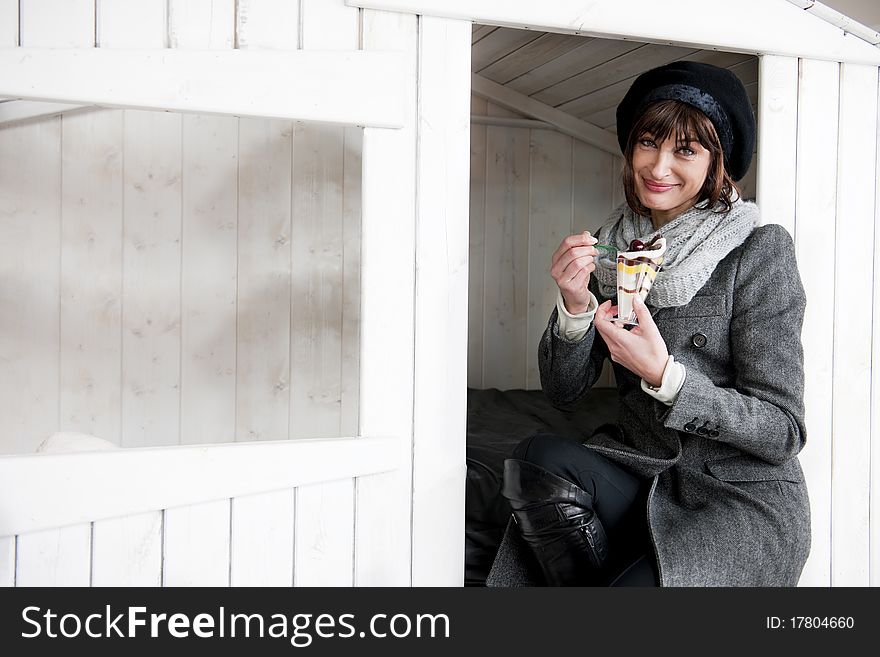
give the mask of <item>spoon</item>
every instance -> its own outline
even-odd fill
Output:
[[[607,251],[611,253],[617,253],[617,249],[611,246],[602,244],[594,244],[593,246],[598,249],[601,249]]]

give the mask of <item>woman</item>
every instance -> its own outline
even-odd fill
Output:
[[[619,392],[618,422],[600,427],[583,445],[548,433],[524,440],[505,463],[503,493],[514,511],[487,585],[524,584],[646,586],[796,586],[810,547],[809,500],[797,455],[805,443],[801,330],[806,302],[789,233],[777,224],[761,225],[756,205],[742,201],[735,183],[747,172],[755,141],[755,122],[744,87],[730,71],[697,62],[677,62],[645,72],[636,80],[617,109],[618,136],[625,161],[623,180],[627,200],[592,237],[589,233],[567,237],[552,258],[551,274],[559,287],[558,300],[538,349],[543,391],[560,407],[578,400],[596,382],[606,358],[611,358]],[[644,303],[635,303],[639,325],[631,330],[609,319],[616,316],[616,266],[614,253],[599,252],[597,242],[624,251],[635,238],[646,243],[659,232],[667,241],[665,260]]]

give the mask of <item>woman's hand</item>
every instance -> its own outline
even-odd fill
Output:
[[[648,309],[637,294],[633,300],[633,305],[639,324],[628,331],[621,323],[608,321],[617,314],[617,307],[612,305],[611,299],[599,305],[593,321],[596,327],[608,347],[612,361],[619,363],[642,378],[650,385],[656,387],[660,386],[668,357],[668,351],[664,341]]]
[[[567,310],[572,314],[578,314],[586,311],[589,306],[590,294],[588,287],[590,273],[595,270],[596,265],[594,259],[598,254],[597,249],[593,246],[598,240],[587,231],[583,233],[566,237],[552,256],[550,272],[561,293]]]

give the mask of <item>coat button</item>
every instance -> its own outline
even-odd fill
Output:
[[[692,342],[695,347],[701,348],[706,345],[707,340],[706,336],[702,333],[698,332],[692,336]]]
[[[696,424],[695,424],[698,420],[698,418],[694,418],[693,420],[688,423],[684,425],[684,430],[687,432],[694,432],[696,429]]]
[[[709,436],[715,438],[713,437],[718,437],[720,434],[721,433],[717,430],[712,430],[709,432]]]

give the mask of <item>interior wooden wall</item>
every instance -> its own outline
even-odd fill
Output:
[[[537,363],[537,344],[556,301],[556,287],[548,272],[552,254],[565,236],[585,230],[595,231],[619,201],[616,173],[620,158],[553,130],[471,124],[471,185],[470,218],[468,384],[472,388],[541,389]],[[518,115],[476,97],[472,101],[472,114],[487,116],[509,117]]]
[[[304,123],[128,110],[94,110],[0,127],[0,396],[0,453],[30,452],[55,430],[89,432],[127,447],[348,435],[357,431],[359,316],[361,130]],[[22,0],[0,0],[3,45],[127,48],[141,47],[358,49],[360,13],[340,0],[139,0]]]

